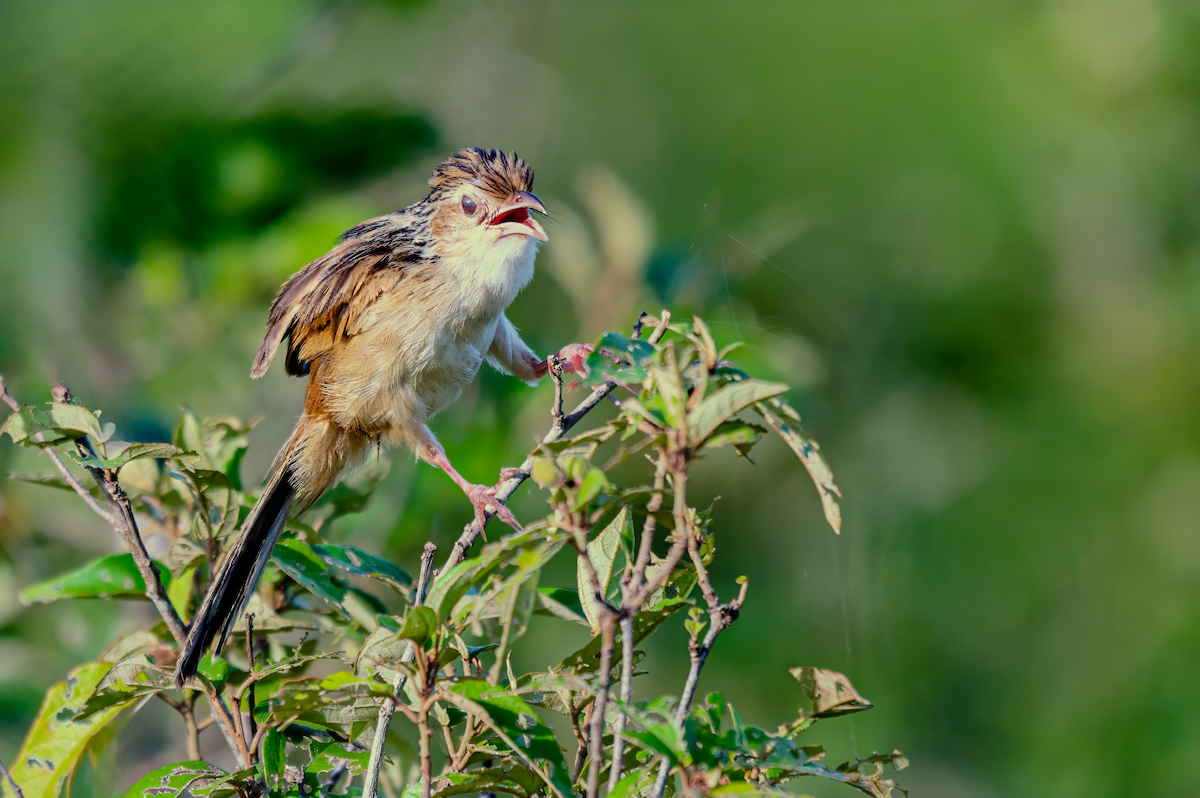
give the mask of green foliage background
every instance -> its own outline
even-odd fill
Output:
[[[754,586],[742,619],[724,635],[705,671],[700,692],[718,685],[751,722],[775,722],[781,696],[797,695],[787,668],[813,662],[844,671],[879,708],[824,730],[833,758],[896,746],[912,759],[903,784],[927,796],[1168,794],[1192,783],[1184,763],[1200,759],[1200,692],[1191,673],[1200,650],[1199,428],[1192,400],[1200,383],[1200,12],[1180,0],[1069,0],[959,4],[939,0],[766,3],[328,2],[166,4],[57,2],[0,4],[0,369],[23,402],[41,401],[53,380],[66,379],[82,401],[146,440],[165,440],[183,402],[201,415],[261,416],[244,474],[260,476],[299,410],[301,387],[274,371],[257,384],[246,376],[274,289],[350,224],[417,199],[432,163],[466,144],[516,149],[538,169],[537,190],[556,216],[537,276],[509,314],[541,353],[629,322],[635,309],[701,311],[723,339],[748,338],[765,358],[758,372],[802,387],[790,397],[820,440],[846,494],[844,534],[832,544],[807,478],[782,447],[759,447],[758,467],[730,469],[723,455],[697,467],[692,490],[716,496],[722,550],[714,580],[748,573]],[[0,482],[0,760],[13,756],[45,690],[149,608],[112,602],[19,607],[16,589],[120,548],[110,531],[65,493]],[[482,482],[518,460],[545,426],[546,393],[488,372],[434,426],[461,472]],[[430,534],[449,545],[470,509],[445,477],[400,455],[371,509],[340,529],[347,539],[412,566]],[[150,705],[124,730],[119,764],[139,773],[179,755],[167,714]],[[671,650],[644,690],[677,693],[684,665],[682,628],[653,643]],[[526,645],[541,644],[549,661],[578,647],[533,627]],[[33,455],[3,446],[0,469],[32,471]]]

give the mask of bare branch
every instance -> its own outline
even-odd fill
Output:
[[[633,619],[630,615],[621,619],[620,626],[622,645],[622,655],[620,699],[625,706],[632,701],[632,681],[634,662]],[[622,774],[624,750],[624,731],[626,723],[626,717],[624,711],[617,714],[613,730],[613,743],[609,779],[607,787],[609,794],[613,791]]]
[[[606,709],[612,678],[612,657],[614,645],[614,634],[617,618],[613,613],[606,612],[601,629],[599,689],[593,701],[589,736],[590,760],[587,787],[587,798],[598,798],[600,773],[603,767],[603,735]]]

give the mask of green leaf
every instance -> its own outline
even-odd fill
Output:
[[[348,737],[356,725],[373,721],[378,717],[379,701],[375,696],[358,694],[355,690],[332,692],[321,689],[318,680],[311,676],[285,682],[269,698],[257,704],[254,714],[259,723],[267,723],[275,725],[290,724],[280,732],[296,741],[321,733],[321,729],[333,730],[343,737]],[[325,740],[333,739],[328,734],[322,734]]]
[[[146,586],[130,554],[126,553],[107,557],[96,560],[76,570],[33,585],[20,592],[19,597],[23,604],[44,603],[71,598],[111,598],[148,600],[145,594]],[[171,579],[169,570],[159,562],[154,562],[164,586],[169,586]]]
[[[602,491],[611,486],[604,472],[597,468],[590,468],[586,473],[581,484],[573,509],[578,510],[597,497]]]
[[[161,459],[174,459],[191,464],[199,463],[200,457],[194,452],[189,452],[167,443],[132,443],[112,458],[102,459],[93,455],[81,456],[73,452],[68,453],[74,460],[84,466],[94,468],[116,469],[134,461],[148,458]]]
[[[144,776],[131,786],[125,794],[125,798],[177,798],[196,780],[204,778],[218,779],[228,774],[224,771],[201,761],[185,761],[159,768]]]
[[[689,442],[694,446],[699,446],[716,430],[719,425],[741,410],[753,404],[782,393],[789,388],[786,384],[747,379],[725,385],[701,401],[687,416]]]
[[[74,493],[75,491],[73,487],[60,477],[44,475],[29,475],[10,473],[8,478],[13,480],[56,488]],[[92,495],[98,495],[98,491],[92,489]]]
[[[330,565],[357,576],[379,579],[403,590],[411,586],[413,578],[397,565],[388,560],[355,547],[335,544],[316,544],[310,548],[316,555]]]
[[[318,795],[320,786],[328,778],[324,776],[345,764],[347,773],[352,775],[364,772],[368,766],[370,752],[367,748],[351,743],[336,741],[323,742],[312,739],[309,743],[310,761],[304,768],[304,782],[309,791],[309,795]]]
[[[633,641],[635,646],[655,631],[666,619],[689,603],[683,599],[667,599],[660,604],[661,609],[653,610],[645,609],[635,616]],[[598,670],[600,663],[599,658],[601,639],[598,635],[586,645],[563,660],[558,667],[573,670],[577,673],[588,673]],[[622,644],[619,638],[614,648],[614,659],[619,660],[622,650]]]
[[[526,766],[513,762],[506,762],[499,766],[471,772],[467,774],[455,773],[446,774],[449,784],[436,792],[432,798],[446,798],[446,796],[482,792],[502,792],[524,798],[530,798],[540,792],[543,786],[543,781],[536,773]]]
[[[587,549],[590,560],[595,570],[602,598],[607,596],[615,559],[621,545],[622,536],[626,533],[630,523],[630,512],[627,506],[622,508],[615,518],[588,544]],[[582,557],[577,560],[577,571],[578,597],[584,613],[595,635],[599,632],[602,613],[602,606],[594,593],[587,574],[586,564]]]
[[[662,400],[662,410],[668,426],[675,428],[683,427],[685,420],[685,405],[687,400],[677,362],[674,344],[670,343],[663,349],[663,362],[654,364],[651,368],[658,394]]]
[[[647,776],[645,769],[638,768],[632,770],[627,773],[618,781],[613,790],[608,793],[607,798],[627,798],[631,793],[638,794],[641,792],[633,793],[634,789],[639,783],[643,779]],[[650,779],[646,779],[648,787]]]
[[[284,539],[277,543],[272,553],[272,560],[290,577],[314,594],[328,603],[343,616],[350,618],[350,614],[343,603],[346,595],[346,589],[334,583],[329,574],[329,569],[318,555],[304,542],[294,539]]]
[[[398,629],[394,630],[393,634],[396,639],[407,639],[418,645],[422,645],[432,637],[438,626],[438,618],[430,608],[423,606],[418,606],[412,608],[405,617],[404,622]]]
[[[99,442],[107,440],[107,435],[102,430],[97,416],[83,406],[74,404],[49,403],[44,410],[27,405],[11,415],[0,428],[0,435],[8,434],[14,443],[25,446],[47,447],[68,440],[76,439],[89,435]],[[33,439],[40,433],[44,439],[40,442]]]
[[[548,785],[562,796],[572,795],[570,776],[561,750],[550,728],[543,723],[527,702],[510,691],[498,688],[481,679],[460,679],[449,685],[449,699],[465,711],[484,715],[492,727],[508,738],[505,742],[517,753],[532,763],[545,762],[547,766]],[[456,696],[467,700],[461,702],[453,701]]]
[[[741,447],[755,444],[767,430],[762,426],[733,419],[722,422],[707,439],[704,443],[704,448],[713,449],[729,445]]]
[[[248,444],[247,434],[251,428],[234,417],[220,417],[206,420],[202,425],[189,408],[185,409],[172,441],[177,447],[196,454],[199,461],[192,464],[204,469],[222,473],[235,485],[240,485],[240,477],[237,472],[240,462]]]
[[[355,673],[362,677],[373,674],[390,683],[396,675],[395,665],[403,661],[411,642],[421,646],[432,637],[438,626],[438,618],[430,607],[420,606],[411,609],[400,624],[392,616],[380,616],[380,626],[370,634],[360,647],[355,659]]]
[[[272,728],[264,734],[261,745],[261,756],[262,778],[270,796],[279,796],[283,794],[285,787],[284,774],[286,763],[285,751],[286,747],[285,739],[278,729]]]
[[[230,671],[229,662],[221,656],[205,655],[197,667],[198,672],[210,681],[217,693],[222,692]]]
[[[539,609],[534,610],[534,614],[545,616],[552,616],[591,627],[586,618],[581,604],[578,591],[570,589],[553,587],[540,587],[538,599]]]
[[[523,532],[515,534],[484,546],[478,556],[465,560],[436,578],[428,593],[425,604],[434,610],[441,619],[447,619],[454,607],[467,591],[499,568],[513,562],[527,550],[538,547],[547,541],[553,541],[560,547],[566,536],[532,525]]]
[[[639,339],[629,339],[619,333],[613,332],[605,332],[598,341],[586,364],[589,370],[595,377],[625,383],[641,382],[647,378],[647,365],[656,353],[655,347],[646,341]],[[614,363],[614,356],[623,362]]]
[[[122,709],[116,705],[83,720],[72,719],[103,677],[113,666],[107,663],[88,663],[72,670],[65,681],[56,684],[49,689],[17,755],[11,762],[10,773],[27,798],[52,798],[61,795],[81,756],[93,738],[104,731]]]
[[[239,798],[252,793],[243,786],[258,776],[257,767],[250,767],[223,776],[205,787],[192,789],[191,793],[196,798],[231,798],[235,796]]]

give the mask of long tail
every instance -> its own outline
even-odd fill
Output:
[[[199,663],[211,644],[216,641],[215,652],[219,653],[253,593],[290,513],[302,513],[335,481],[344,468],[359,459],[366,450],[367,439],[350,433],[334,424],[324,413],[305,414],[276,458],[263,493],[244,523],[238,538],[210,579],[207,593],[191,624],[190,631],[177,663],[174,682],[180,687],[196,674]]]
[[[239,536],[210,580],[207,594],[192,620],[189,635],[177,663],[174,682],[179,687],[196,674],[198,666],[209,646],[216,640],[216,654],[222,650],[233,627],[255,589],[274,546],[284,527],[296,494],[293,484],[293,471],[286,450],[281,453],[261,497],[246,520]]]

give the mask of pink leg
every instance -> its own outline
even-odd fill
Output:
[[[475,520],[479,523],[481,530],[486,522],[487,515],[491,514],[517,531],[521,531],[522,527],[510,510],[495,497],[495,488],[471,483],[459,474],[449,461],[443,448],[429,434],[428,441],[422,444],[418,453],[421,459],[444,470],[464,492],[472,503],[475,511]]]
[[[590,343],[574,343],[564,346],[555,354],[563,363],[563,369],[565,373],[576,373],[582,376],[587,376],[588,370],[584,362],[594,349],[594,345]],[[533,366],[538,377],[545,376],[549,371],[549,359],[538,362]]]

